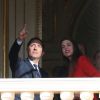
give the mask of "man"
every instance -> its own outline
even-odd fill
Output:
[[[42,41],[38,38],[34,38],[30,39],[30,40],[27,45],[27,48],[28,58],[26,58],[17,62],[15,74],[15,78],[16,77],[20,78],[18,77],[23,77],[26,78],[24,77],[30,78],[37,77],[35,78],[41,77],[41,75],[39,67],[39,63],[41,56],[42,58],[43,52],[43,46]],[[38,77],[37,75],[38,73]]]
[[[9,54],[10,66],[12,73],[12,77],[14,78],[15,77],[15,73],[17,69],[18,69],[16,65],[17,63],[18,62],[22,59],[18,57],[18,54],[23,43],[27,36],[26,25],[24,27],[19,33],[18,37],[15,41],[11,47]],[[48,73],[42,68],[38,68],[40,69],[40,74],[41,72],[42,77],[48,77]],[[37,42],[41,42],[41,44],[43,44],[42,41],[38,38],[34,38],[35,41],[35,39],[39,41]],[[44,48],[43,47],[42,55],[40,56],[42,56],[44,52]]]
[[[31,38],[29,42],[27,44],[27,51],[28,57],[24,59],[19,59],[18,54],[22,44],[23,44],[23,42],[26,38],[27,34],[26,33],[26,25],[19,34],[18,38],[15,41],[11,48],[9,53],[10,65],[12,73],[12,77],[17,78],[35,78],[48,77],[48,74],[42,69],[40,69],[39,64],[39,62],[44,53],[44,46],[42,40],[36,37],[35,38]],[[35,100],[40,100],[39,95],[35,95]],[[15,100],[20,100],[20,97],[18,96],[16,96]]]

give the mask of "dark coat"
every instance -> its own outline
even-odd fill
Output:
[[[33,71],[34,72],[36,72],[27,58],[26,59],[22,59],[22,61],[18,56],[19,50],[20,52],[21,45],[19,45],[18,46],[17,41],[16,39],[12,46],[10,50],[9,55],[10,67],[12,72],[12,76],[13,78],[15,77],[25,77],[29,78],[27,77],[31,78],[34,77]],[[40,68],[41,77],[46,78],[44,77],[49,77],[48,73],[42,68]],[[31,74],[29,74],[30,71]],[[27,73],[28,75],[29,76],[26,75]],[[16,76],[15,75],[16,73]],[[22,76],[19,76],[20,75]],[[24,75],[26,76],[23,76]]]
[[[17,44],[17,40],[16,39],[12,46],[9,53],[10,66],[12,73],[12,77],[15,78],[35,78],[33,77],[37,78],[44,77],[48,77],[48,73],[46,72],[42,69],[40,69],[40,74],[37,76],[38,71],[34,69],[34,68],[27,58],[21,60],[20,58],[19,60],[18,54],[20,50],[21,47],[22,46]],[[36,95],[35,96],[34,100],[40,100],[40,98],[38,94]],[[21,100],[20,97],[20,95],[16,95],[15,98],[15,100]]]

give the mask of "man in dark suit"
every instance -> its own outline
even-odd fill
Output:
[[[35,78],[48,77],[48,75],[43,69],[41,70],[39,66],[39,62],[44,52],[44,46],[42,40],[36,37],[35,38],[31,38],[27,45],[27,49],[28,57],[24,59],[19,59],[18,54],[22,44],[23,44],[23,42],[25,39],[27,35],[26,32],[26,25],[19,34],[18,38],[15,41],[11,48],[9,53],[10,65],[12,73],[12,77],[17,78]],[[39,95],[37,96],[35,96],[35,100],[40,100]],[[18,96],[14,99],[16,100],[20,100],[20,99]]]
[[[10,67],[12,72],[12,76],[14,78],[15,77],[15,71],[17,70],[17,66],[16,66],[17,62],[19,62],[21,60],[21,58],[20,59],[18,55],[19,54],[20,49],[22,45],[24,43],[24,40],[26,39],[27,36],[27,31],[26,31],[26,24],[23,29],[19,32],[18,38],[15,41],[11,47],[10,52],[9,52]],[[48,77],[48,73],[44,69],[39,67],[40,68],[40,71],[42,75],[42,77]],[[44,50],[43,50],[42,55],[43,55]],[[34,38],[34,39],[37,39],[37,38]],[[41,41],[42,44],[42,41],[38,38]],[[44,48],[43,49],[44,49]]]

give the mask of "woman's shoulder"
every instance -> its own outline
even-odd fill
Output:
[[[79,57],[78,61],[85,61],[89,60],[89,57],[85,55],[83,55]]]

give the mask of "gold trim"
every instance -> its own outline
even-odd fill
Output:
[[[8,31],[9,25],[9,19],[8,21],[9,15],[8,17],[9,14],[8,13],[9,9],[8,11],[9,6],[8,8],[9,0],[3,0],[3,73],[2,74],[4,75],[1,75],[5,78],[8,77],[9,68],[7,67],[8,65],[8,49],[9,51],[8,46],[9,40],[8,42],[9,38],[8,39],[9,35],[8,33],[10,32]]]

